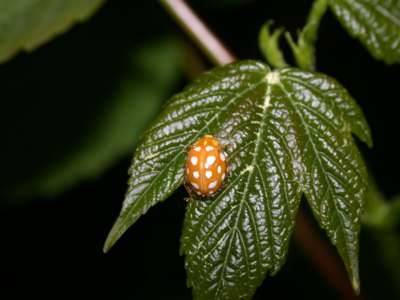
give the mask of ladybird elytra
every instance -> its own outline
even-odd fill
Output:
[[[185,183],[189,190],[202,197],[207,197],[216,193],[220,188],[226,176],[227,168],[227,164],[226,155],[223,150],[221,145],[217,139],[211,135],[205,135],[189,147],[185,169]]]

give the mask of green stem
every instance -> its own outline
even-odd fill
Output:
[[[368,185],[368,189],[365,201],[365,212],[363,216],[363,223],[367,226],[373,229],[380,230],[393,230],[397,227],[400,222],[400,196],[397,197],[388,201],[384,196],[379,190],[374,179],[370,177]]]
[[[325,13],[327,9],[328,5],[328,0],[316,0],[313,5],[307,20],[307,22],[303,30],[303,34],[306,39],[314,44],[316,43],[317,37],[319,27],[321,20]]]
[[[161,0],[159,1],[168,12],[186,32],[214,64],[221,65],[233,62],[237,59],[226,48],[202,21],[183,0]]]
[[[308,70],[315,70],[316,66],[315,44],[317,40],[319,27],[321,21],[327,10],[328,6],[328,0],[315,0],[312,7],[308,17],[307,22],[303,29],[299,34],[297,44],[294,41],[289,33],[286,33],[286,37],[292,49],[297,65],[301,68]]]
[[[259,47],[262,53],[269,64],[276,68],[282,68],[288,66],[279,45],[279,41],[280,37],[284,30],[283,28],[279,28],[271,32],[272,21],[265,24],[261,29],[259,35]]]

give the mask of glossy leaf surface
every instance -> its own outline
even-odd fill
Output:
[[[36,48],[58,34],[68,29],[75,23],[84,20],[93,14],[105,0],[2,0],[0,3],[0,62],[5,61],[14,55],[17,51],[22,50],[30,51]]]
[[[182,237],[181,249],[186,258],[189,285],[193,287],[195,299],[249,299],[268,273],[275,274],[284,262],[301,195],[305,193],[316,217],[338,249],[354,282],[358,282],[358,264],[357,260],[359,224],[365,185],[364,165],[350,133],[356,133],[364,142],[371,143],[369,129],[359,108],[345,90],[334,80],[324,75],[287,68],[272,72],[267,65],[253,61],[243,61],[216,69],[205,74],[172,99],[146,134],[135,153],[127,195],[120,215],[110,234],[105,247],[106,251],[122,235],[125,230],[153,205],[167,198],[183,181],[183,167],[188,146],[205,134],[214,134],[225,144],[230,166],[230,173],[226,184],[218,194],[204,201],[194,200],[188,204]]]
[[[400,1],[396,0],[330,0],[330,5],[334,13],[342,24],[352,36],[360,40],[363,44],[376,59],[382,60],[389,64],[400,63]]]

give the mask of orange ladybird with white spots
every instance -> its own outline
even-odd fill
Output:
[[[227,175],[227,166],[226,155],[217,139],[210,135],[205,135],[192,145],[189,149],[186,164],[185,176],[186,186],[192,191],[201,197],[205,197],[213,195],[218,191]]]

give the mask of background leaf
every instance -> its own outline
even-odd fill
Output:
[[[205,134],[212,134],[225,141],[231,170],[229,180],[218,195],[204,201],[192,201],[188,206],[182,238],[182,253],[186,255],[186,265],[189,285],[193,287],[195,299],[249,299],[263,280],[267,272],[275,274],[284,262],[301,194],[305,193],[320,224],[326,231],[342,257],[356,289],[358,285],[358,238],[361,210],[365,189],[365,172],[363,163],[351,135],[352,130],[364,141],[371,143],[369,129],[359,108],[345,90],[331,78],[318,74],[288,68],[273,72],[264,64],[253,61],[244,61],[215,69],[205,74],[172,99],[145,135],[134,155],[128,191],[119,217],[110,233],[105,245],[106,252],[131,225],[152,206],[168,197],[183,181],[183,166],[188,146]]]
[[[0,62],[4,62],[20,50],[24,50],[31,51],[55,36],[67,30],[76,22],[83,21],[89,17],[100,7],[104,0],[13,0],[2,0],[0,3]]]
[[[400,63],[400,1],[396,0],[329,0],[331,8],[336,16],[349,33],[351,35],[362,43],[376,59],[382,60],[389,64]]]
[[[59,119],[67,122],[71,120],[79,126],[75,130],[71,123],[70,134],[75,135],[70,139],[65,134],[61,144],[53,143],[47,150],[45,144],[40,147],[38,157],[46,156],[46,160],[32,174],[28,174],[23,181],[16,184],[12,190],[8,183],[8,196],[30,197],[37,196],[53,196],[69,188],[78,182],[98,175],[133,148],[141,133],[158,111],[164,99],[179,77],[180,61],[180,50],[178,42],[170,37],[151,41],[130,51],[124,63],[123,77],[119,78],[117,85],[102,95],[97,95],[91,104],[89,99],[84,99],[92,112],[88,115],[82,114],[86,120],[81,120],[79,110],[85,109],[80,101],[74,102],[67,99],[66,103],[59,99],[56,107],[63,107],[67,120]],[[24,128],[29,136],[38,134],[51,140],[54,128],[62,129],[63,124],[58,124],[50,115],[42,116],[43,126],[52,128],[45,128],[36,132],[38,125],[32,124],[30,129]],[[49,102],[36,103],[34,111],[40,112],[42,104],[45,109]],[[61,147],[57,155],[51,156],[55,147]],[[10,114],[10,108],[2,110],[2,114]],[[37,120],[33,115],[33,123]],[[54,109],[55,114],[59,109]]]

